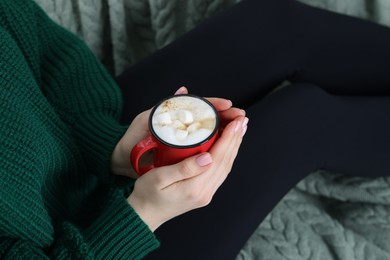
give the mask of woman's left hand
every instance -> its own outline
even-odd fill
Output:
[[[132,148],[143,139],[150,135],[148,124],[148,120],[151,110],[151,109],[143,112],[136,116],[123,136],[116,145],[111,157],[111,169],[114,174],[127,176],[133,178],[138,178],[138,174],[134,170],[130,162],[130,153]],[[212,97],[214,98],[207,98],[214,106],[219,113],[220,121],[220,128],[222,130],[230,122],[240,116],[245,116],[245,111],[238,108],[232,107],[232,101],[225,99]],[[188,94],[188,90],[184,87],[182,87],[177,90],[175,94]]]

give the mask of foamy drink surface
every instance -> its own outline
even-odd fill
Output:
[[[164,101],[156,108],[152,117],[152,128],[156,135],[161,139],[170,144],[181,146],[187,146],[199,143],[209,138],[213,133],[216,126],[216,113],[213,107],[203,100],[195,97],[184,95],[179,95]]]

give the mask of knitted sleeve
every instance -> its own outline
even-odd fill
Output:
[[[67,212],[77,192],[82,193],[73,186],[61,187],[63,179],[68,182],[63,185],[93,185],[86,181],[95,179],[84,177],[94,173],[102,183],[110,180],[110,158],[112,150],[126,128],[118,123],[121,101],[119,90],[108,74],[80,39],[55,24],[44,13],[33,1],[23,0],[0,0],[0,199],[0,259],[87,259],[91,258],[106,259],[139,259],[158,246],[158,242],[152,233],[126,201],[124,192],[120,189],[112,187],[109,193],[102,193],[103,200],[94,199],[94,203],[101,206],[91,214],[74,216],[75,212]],[[85,180],[77,184],[76,178]],[[67,195],[70,199],[64,202]]]
[[[32,1],[18,0],[13,1],[7,0],[1,0],[0,23],[4,25],[22,51],[28,65],[37,83],[56,112],[72,133],[86,164],[92,173],[106,181],[112,181],[113,176],[110,172],[110,160],[111,154],[116,144],[123,135],[128,127],[118,124],[122,106],[122,97],[118,87],[105,68],[81,39],[52,21],[40,7]]]
[[[71,130],[85,161],[92,173],[107,181],[112,181],[113,177],[110,171],[110,160],[111,154],[116,144],[128,128],[119,124],[119,118],[122,106],[122,99],[120,90],[107,71],[81,39],[53,22],[45,14],[40,13],[38,19],[42,25],[38,24],[39,33],[41,41],[42,54],[41,67],[42,88],[46,95],[48,100]]]
[[[0,259],[81,259],[85,260],[92,259],[142,259],[151,251],[158,247],[158,242],[152,242],[154,239],[147,227],[136,215],[124,201],[119,201],[111,204],[106,213],[92,223],[89,229],[83,230],[69,222],[64,222],[57,225],[51,243],[44,248],[40,242],[22,237],[16,237],[10,234],[5,234],[1,231],[0,244]],[[130,221],[123,221],[127,219]]]

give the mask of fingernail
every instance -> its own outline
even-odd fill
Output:
[[[181,87],[176,91],[174,95],[180,94],[184,94],[186,92],[186,88],[187,87],[183,86]]]
[[[243,137],[245,134],[247,130],[247,126],[246,126],[244,127],[243,127],[241,135]]]
[[[249,121],[249,118],[245,117],[244,122],[243,120],[242,128],[246,127]]]
[[[204,153],[200,155],[195,159],[197,160],[195,160],[197,164],[201,167],[203,167],[209,165],[211,162],[212,164],[212,158],[210,154],[208,153]]]
[[[242,129],[242,126],[241,121],[237,121],[236,124],[234,131],[235,132],[237,132],[241,127]]]

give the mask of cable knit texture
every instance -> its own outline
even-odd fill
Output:
[[[127,128],[118,123],[121,105],[121,95],[112,78],[88,47],[76,36],[51,21],[34,1],[23,0],[0,0],[0,194],[0,258],[13,259],[121,259],[135,259],[140,258],[158,246],[158,241],[126,201],[126,191],[131,188],[132,182],[114,178],[110,171],[110,157],[114,147]]]
[[[336,173],[316,172],[307,177],[288,193],[261,224],[240,252],[236,259],[289,260],[339,259],[346,260],[390,259],[390,178],[367,179],[348,177]],[[140,60],[181,35],[218,11],[240,0],[176,0],[172,1],[158,0],[36,0],[52,19],[83,39],[111,73],[118,74],[128,65]],[[1,241],[0,254],[6,251],[10,259],[20,258],[29,259],[33,255],[40,256],[42,246],[34,246],[43,239],[48,244],[55,240],[45,252],[51,251],[55,257],[70,259],[71,251],[62,248],[73,248],[79,244],[78,256],[88,255],[88,248],[96,246],[105,229],[95,229],[95,223],[103,225],[106,219],[104,213],[94,222],[86,222],[79,228],[70,222],[60,221],[55,226],[40,219],[47,220],[45,208],[35,207],[35,214],[25,214],[23,218],[13,216],[26,208],[20,206],[19,211],[11,211],[9,207],[1,209],[1,216],[9,216],[10,223],[2,223],[8,228],[19,234],[25,232],[27,223],[32,229],[27,233],[35,239],[17,239],[17,234]],[[25,147],[18,152],[25,156],[23,165],[33,162],[35,169],[41,171],[53,167],[59,172],[75,172],[75,161],[78,151],[63,134],[42,135],[56,125],[64,126],[55,114],[50,124],[32,131],[32,126],[38,127],[35,118],[31,119],[31,107],[25,107],[23,111],[28,111],[29,117],[19,119],[13,114],[8,114],[8,120],[29,120],[25,122],[38,140],[15,139],[12,146],[19,144]],[[305,3],[329,10],[370,20],[390,27],[390,6],[388,0],[300,0]],[[1,131],[8,131],[8,135],[1,132],[1,142],[0,157],[8,160],[8,164],[0,164],[11,168],[13,182],[16,177],[15,171],[27,168],[9,159],[10,154],[3,151],[3,138],[19,131],[27,131],[16,124]],[[69,206],[82,208],[77,202],[80,177],[77,173],[86,171],[79,165],[75,174],[65,175],[71,183],[78,183],[72,193],[74,200],[67,200]],[[25,95],[21,102],[14,100],[11,105],[6,105],[7,96],[1,96],[0,105],[2,111],[21,111],[16,107],[31,101]],[[52,180],[48,179],[44,182],[32,179],[30,171],[23,170],[23,190],[30,188],[25,180],[30,180],[45,191]],[[22,194],[18,191],[13,191],[18,200],[26,200],[37,203],[42,196],[34,189]],[[0,81],[15,79],[15,69],[25,65],[13,63],[13,69],[9,73],[1,67]],[[44,202],[51,214],[63,215],[62,211],[50,203]],[[1,183],[0,195],[4,202],[13,194],[4,191],[5,184]],[[50,147],[53,142],[67,143],[60,152]],[[2,63],[8,58],[12,60],[9,51],[1,51]],[[34,233],[39,226],[45,226],[47,235]],[[50,194],[55,192],[64,194],[63,187],[50,188]],[[1,113],[0,120],[1,127],[7,118]],[[146,248],[153,247],[153,243],[142,243]],[[64,156],[71,155],[65,160],[57,160],[59,156]],[[1,33],[1,44],[6,43]],[[62,196],[55,199],[62,203]],[[108,204],[117,210],[115,204]],[[150,239],[146,234],[144,241]],[[42,172],[41,178],[47,178]],[[102,194],[98,190],[94,194]],[[83,200],[89,205],[88,199]],[[88,228],[85,224],[92,223]],[[11,147],[8,140],[7,147]],[[46,157],[39,157],[43,153]],[[43,115],[34,115],[39,118]]]

